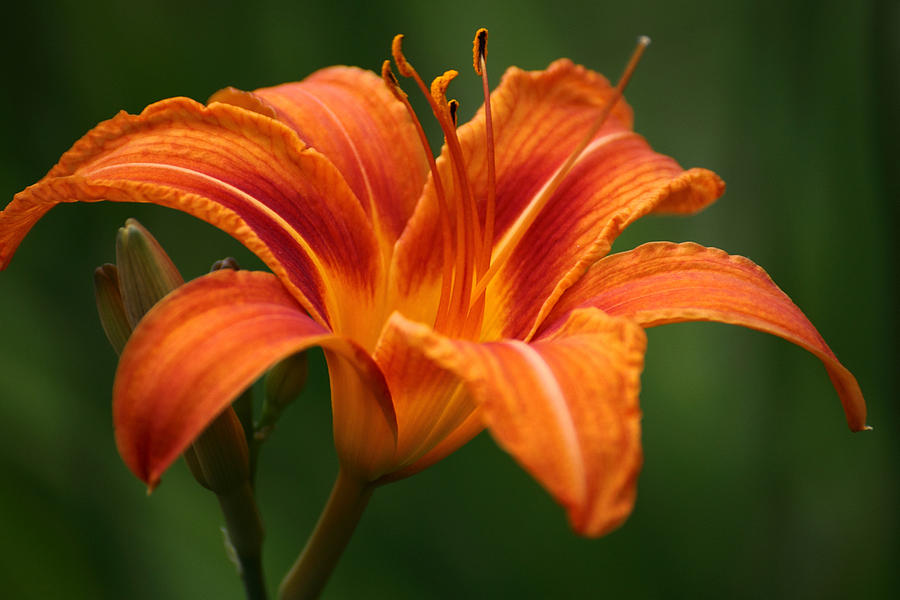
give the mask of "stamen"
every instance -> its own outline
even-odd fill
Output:
[[[481,76],[483,73],[482,62],[486,61],[487,51],[488,30],[485,28],[479,28],[476,33],[473,43],[473,66],[477,75]]]
[[[441,76],[435,78],[432,82],[430,88],[430,93],[435,102],[440,105],[446,102],[446,93],[450,83],[454,79],[458,76],[458,72],[455,70],[449,70],[444,72]]]
[[[465,336],[467,330],[468,312],[471,302],[471,290],[478,273],[479,243],[481,239],[481,230],[477,207],[468,180],[465,163],[460,142],[456,134],[455,123],[450,126],[441,119],[452,164],[456,175],[458,192],[461,196],[461,201],[457,202],[457,227],[459,242],[464,250],[463,255],[459,257],[450,312],[454,319],[450,333]],[[452,69],[434,80],[431,85],[431,94],[437,106],[446,106],[447,121],[453,121],[454,106],[444,98],[450,81],[457,76],[457,72]]]
[[[477,213],[469,186],[460,144],[450,116],[449,104],[444,95],[448,84],[457,73],[449,70],[443,76],[436,78],[430,90],[413,67],[406,59],[402,51],[402,34],[393,39],[392,52],[399,71],[402,75],[412,78],[425,96],[444,134],[457,184],[458,194],[462,194],[462,202],[456,202],[456,216],[457,238],[456,267],[452,297],[448,311],[448,322],[446,328],[441,330],[452,335],[462,329],[465,321],[467,309],[470,303],[474,276],[474,263],[477,259],[475,248],[475,240],[481,237]]]
[[[406,60],[402,52],[402,42],[404,38],[404,34],[397,34],[392,41],[392,55],[399,71],[402,76],[407,77],[412,77],[415,75],[415,71]]]
[[[485,209],[484,235],[478,268],[478,277],[481,278],[490,266],[493,246],[493,234],[495,215],[496,193],[495,152],[489,84],[486,65],[488,33],[487,28],[480,28],[476,33],[473,43],[473,61],[476,74],[481,76],[483,85],[488,179],[487,199]]]
[[[588,145],[604,123],[622,95],[645,49],[650,43],[650,38],[641,35],[622,76],[614,89],[613,93],[603,106],[591,128],[553,177],[530,203],[510,229],[510,233],[501,243],[488,271],[477,283],[473,297],[478,298],[484,293],[489,282],[505,264],[518,244],[580,157]]]
[[[387,85],[388,89],[397,99],[402,101],[408,97],[404,90],[400,86],[398,81],[392,71],[390,65],[390,60],[386,59],[383,63],[381,73],[383,79]]]
[[[400,86],[390,67],[390,60],[385,60],[382,67],[382,76],[393,95],[403,103],[417,131],[420,143],[428,160],[439,208],[443,246],[442,267],[442,289],[434,325],[437,330],[439,323],[443,324],[446,320],[452,291],[453,269],[453,260],[456,253],[453,244],[452,234],[446,197],[441,178],[438,172],[434,156],[423,127],[408,99],[407,95]]]

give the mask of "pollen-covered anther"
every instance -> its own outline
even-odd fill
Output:
[[[458,74],[457,70],[452,70],[445,71],[442,75],[437,77],[432,81],[430,89],[432,97],[439,106],[447,106],[446,93],[450,83]]]
[[[390,66],[390,60],[385,60],[382,65],[381,76],[389,90],[398,100],[403,101],[408,97],[404,90],[400,87],[399,83]]]
[[[488,30],[485,28],[479,28],[476,33],[473,42],[473,66],[476,74],[480,76],[483,74],[482,63],[486,61],[487,53]]]
[[[400,74],[405,77],[414,77],[415,71],[407,61],[402,50],[402,42],[404,38],[404,34],[398,34],[393,38],[392,45],[392,55],[396,64]]]

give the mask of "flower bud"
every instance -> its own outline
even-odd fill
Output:
[[[119,287],[118,272],[116,266],[108,263],[94,270],[94,286],[96,303],[102,327],[110,343],[116,352],[120,354],[132,331],[132,327],[126,315]]]
[[[171,291],[183,283],[183,279],[175,266],[156,239],[134,219],[128,219],[124,227],[119,229],[116,240],[116,252],[120,291],[126,315],[133,328],[139,321],[150,308]]]
[[[306,382],[308,374],[308,360],[305,352],[300,352],[285,359],[276,364],[267,374],[265,380],[265,397],[260,421],[257,427],[258,436],[264,438],[274,426],[281,414],[300,394]]]
[[[249,452],[243,427],[233,409],[228,407],[200,434],[184,454],[187,463],[196,480],[203,486],[221,496],[228,494],[249,481],[250,477]]]
[[[237,261],[232,257],[227,257],[224,259],[218,260],[211,266],[210,273],[218,270],[225,269],[240,270],[240,267]]]

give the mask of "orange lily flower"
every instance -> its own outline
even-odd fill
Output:
[[[647,327],[681,321],[719,321],[769,332],[809,350],[824,363],[853,430],[865,429],[865,405],[858,385],[803,314],[760,268],[747,259],[694,244],[652,243],[607,257],[613,240],[628,224],[649,213],[693,213],[711,204],[725,189],[720,177],[705,169],[683,170],[673,159],[656,153],[632,128],[632,111],[615,88],[602,76],[562,59],[535,73],[510,67],[496,91],[487,95],[486,32],[475,43],[476,71],[483,76],[487,102],[469,123],[456,128],[455,103],[444,96],[455,71],[447,72],[427,88],[406,60],[397,37],[393,50],[398,71],[423,89],[447,141],[434,161],[418,122],[389,67],[381,75],[350,67],[329,67],[298,82],[247,92],[226,88],[204,104],[176,97],[152,104],[138,115],[121,113],[85,134],[42,180],[16,195],[0,216],[0,267],[5,267],[28,230],[57,203],[79,201],[149,202],[187,212],[231,234],[263,260],[273,273],[222,270],[199,278],[172,292],[142,320],[122,354],[114,387],[114,419],[119,452],[132,471],[150,486],[224,408],[276,361],[311,346],[323,347],[331,378],[334,437],[344,479],[364,488],[411,475],[453,452],[484,428],[565,507],[572,526],[583,535],[600,536],[622,523],[632,509],[642,460],[638,395]]]

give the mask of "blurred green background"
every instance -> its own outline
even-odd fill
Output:
[[[684,165],[714,168],[730,186],[721,201],[693,219],[647,218],[617,241],[616,251],[651,239],[692,240],[753,258],[796,300],[861,384],[868,400],[873,433],[849,434],[837,398],[818,360],[781,340],[720,324],[675,325],[651,330],[642,394],[646,459],[635,512],[620,531],[591,541],[571,534],[561,509],[485,435],[426,472],[376,492],[324,598],[659,598],[698,597],[889,598],[900,590],[898,531],[897,280],[896,253],[900,2],[766,0],[602,3],[526,0],[505,5],[464,0],[453,3],[265,0],[251,4],[179,1],[133,2],[56,0],[4,8],[0,108],[0,205],[41,177],[74,141],[100,120],[168,96],[184,95],[203,100],[225,84],[251,89],[297,79],[320,67],[340,62],[378,69],[396,32],[407,33],[406,52],[424,75],[457,66],[464,75],[452,85],[466,119],[479,104],[480,84],[469,70],[472,33],[482,24],[491,30],[490,71],[494,85],[507,65],[538,69],[563,55],[617,78],[639,33],[655,40],[628,91],[639,133]],[[222,551],[217,502],[177,463],[151,498],[115,454],[109,397],[116,360],[96,320],[91,279],[93,267],[114,259],[115,229],[133,215],[155,233],[188,277],[204,273],[213,260],[232,254],[248,267],[259,263],[227,236],[188,217],[155,207],[101,205],[60,206],[35,228],[0,281],[0,594],[6,598],[241,598],[240,583]],[[316,381],[283,420],[261,458],[260,500],[268,532],[265,561],[272,589],[300,550],[330,489],[336,467],[322,362],[315,358]]]

